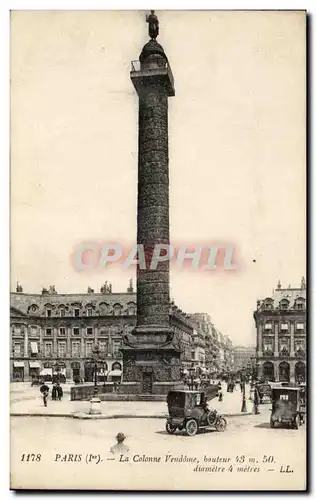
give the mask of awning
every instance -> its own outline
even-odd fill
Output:
[[[54,372],[53,374],[56,375],[60,374],[65,375],[66,373],[66,368],[61,368],[59,372],[55,371]]]
[[[25,366],[23,361],[14,361],[14,367],[16,368],[20,368]]]
[[[40,366],[39,362],[31,362],[30,360],[29,365],[29,367],[32,368],[38,368],[39,370]]]
[[[117,376],[117,377],[122,375],[122,370],[113,370],[109,372],[109,376]]]
[[[32,354],[38,354],[38,346],[37,342],[31,342],[31,350]]]
[[[48,375],[52,376],[52,368],[45,368],[41,370],[40,375],[43,376]]]

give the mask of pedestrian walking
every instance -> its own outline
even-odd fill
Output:
[[[52,400],[55,401],[57,400],[57,385],[55,382],[52,389]]]
[[[47,407],[47,400],[49,392],[49,387],[45,384],[43,384],[40,389],[40,391],[42,394],[44,406]]]
[[[56,387],[57,396],[59,401],[61,401],[63,396],[63,392],[62,387],[61,387],[59,382],[57,382]]]
[[[253,395],[253,413],[256,414],[260,414],[258,407],[259,405],[259,398],[258,389],[255,387]]]

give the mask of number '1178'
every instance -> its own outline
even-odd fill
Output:
[[[33,462],[37,461],[37,462],[41,460],[41,454],[22,454],[21,459],[21,461],[28,462]]]

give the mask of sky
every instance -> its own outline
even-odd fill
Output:
[[[303,12],[158,11],[160,34],[158,40],[165,48],[175,79],[175,96],[169,99],[170,244],[184,243],[190,245],[226,241],[234,246],[238,270],[197,271],[171,266],[171,295],[184,312],[208,312],[219,331],[230,336],[234,344],[255,344],[253,313],[257,299],[271,295],[280,278],[283,286],[298,286],[305,271],[305,182],[305,18]],[[97,291],[105,280],[110,281],[114,292],[125,292],[134,269],[121,270],[117,265],[91,272],[77,272],[71,259],[74,249],[83,241],[123,241],[132,248],[136,239],[138,101],[129,74],[131,61],[138,59],[142,47],[148,40],[144,11],[14,11],[11,17],[11,286],[13,291],[18,280],[26,293],[40,293],[42,288],[53,284],[59,293],[85,292],[89,285]]]

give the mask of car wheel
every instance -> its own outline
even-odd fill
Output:
[[[191,419],[187,421],[185,426],[187,434],[190,436],[195,436],[198,430],[198,425],[196,421],[197,420]]]
[[[166,427],[165,427],[168,434],[172,434],[176,431],[177,427],[171,424],[170,422],[166,422]]]
[[[216,418],[216,414],[212,413],[214,412],[209,412],[207,416],[207,424],[210,426],[214,425]]]
[[[221,417],[216,421],[215,426],[215,427],[218,432],[224,432],[227,426],[227,422],[225,418],[223,417]]]

